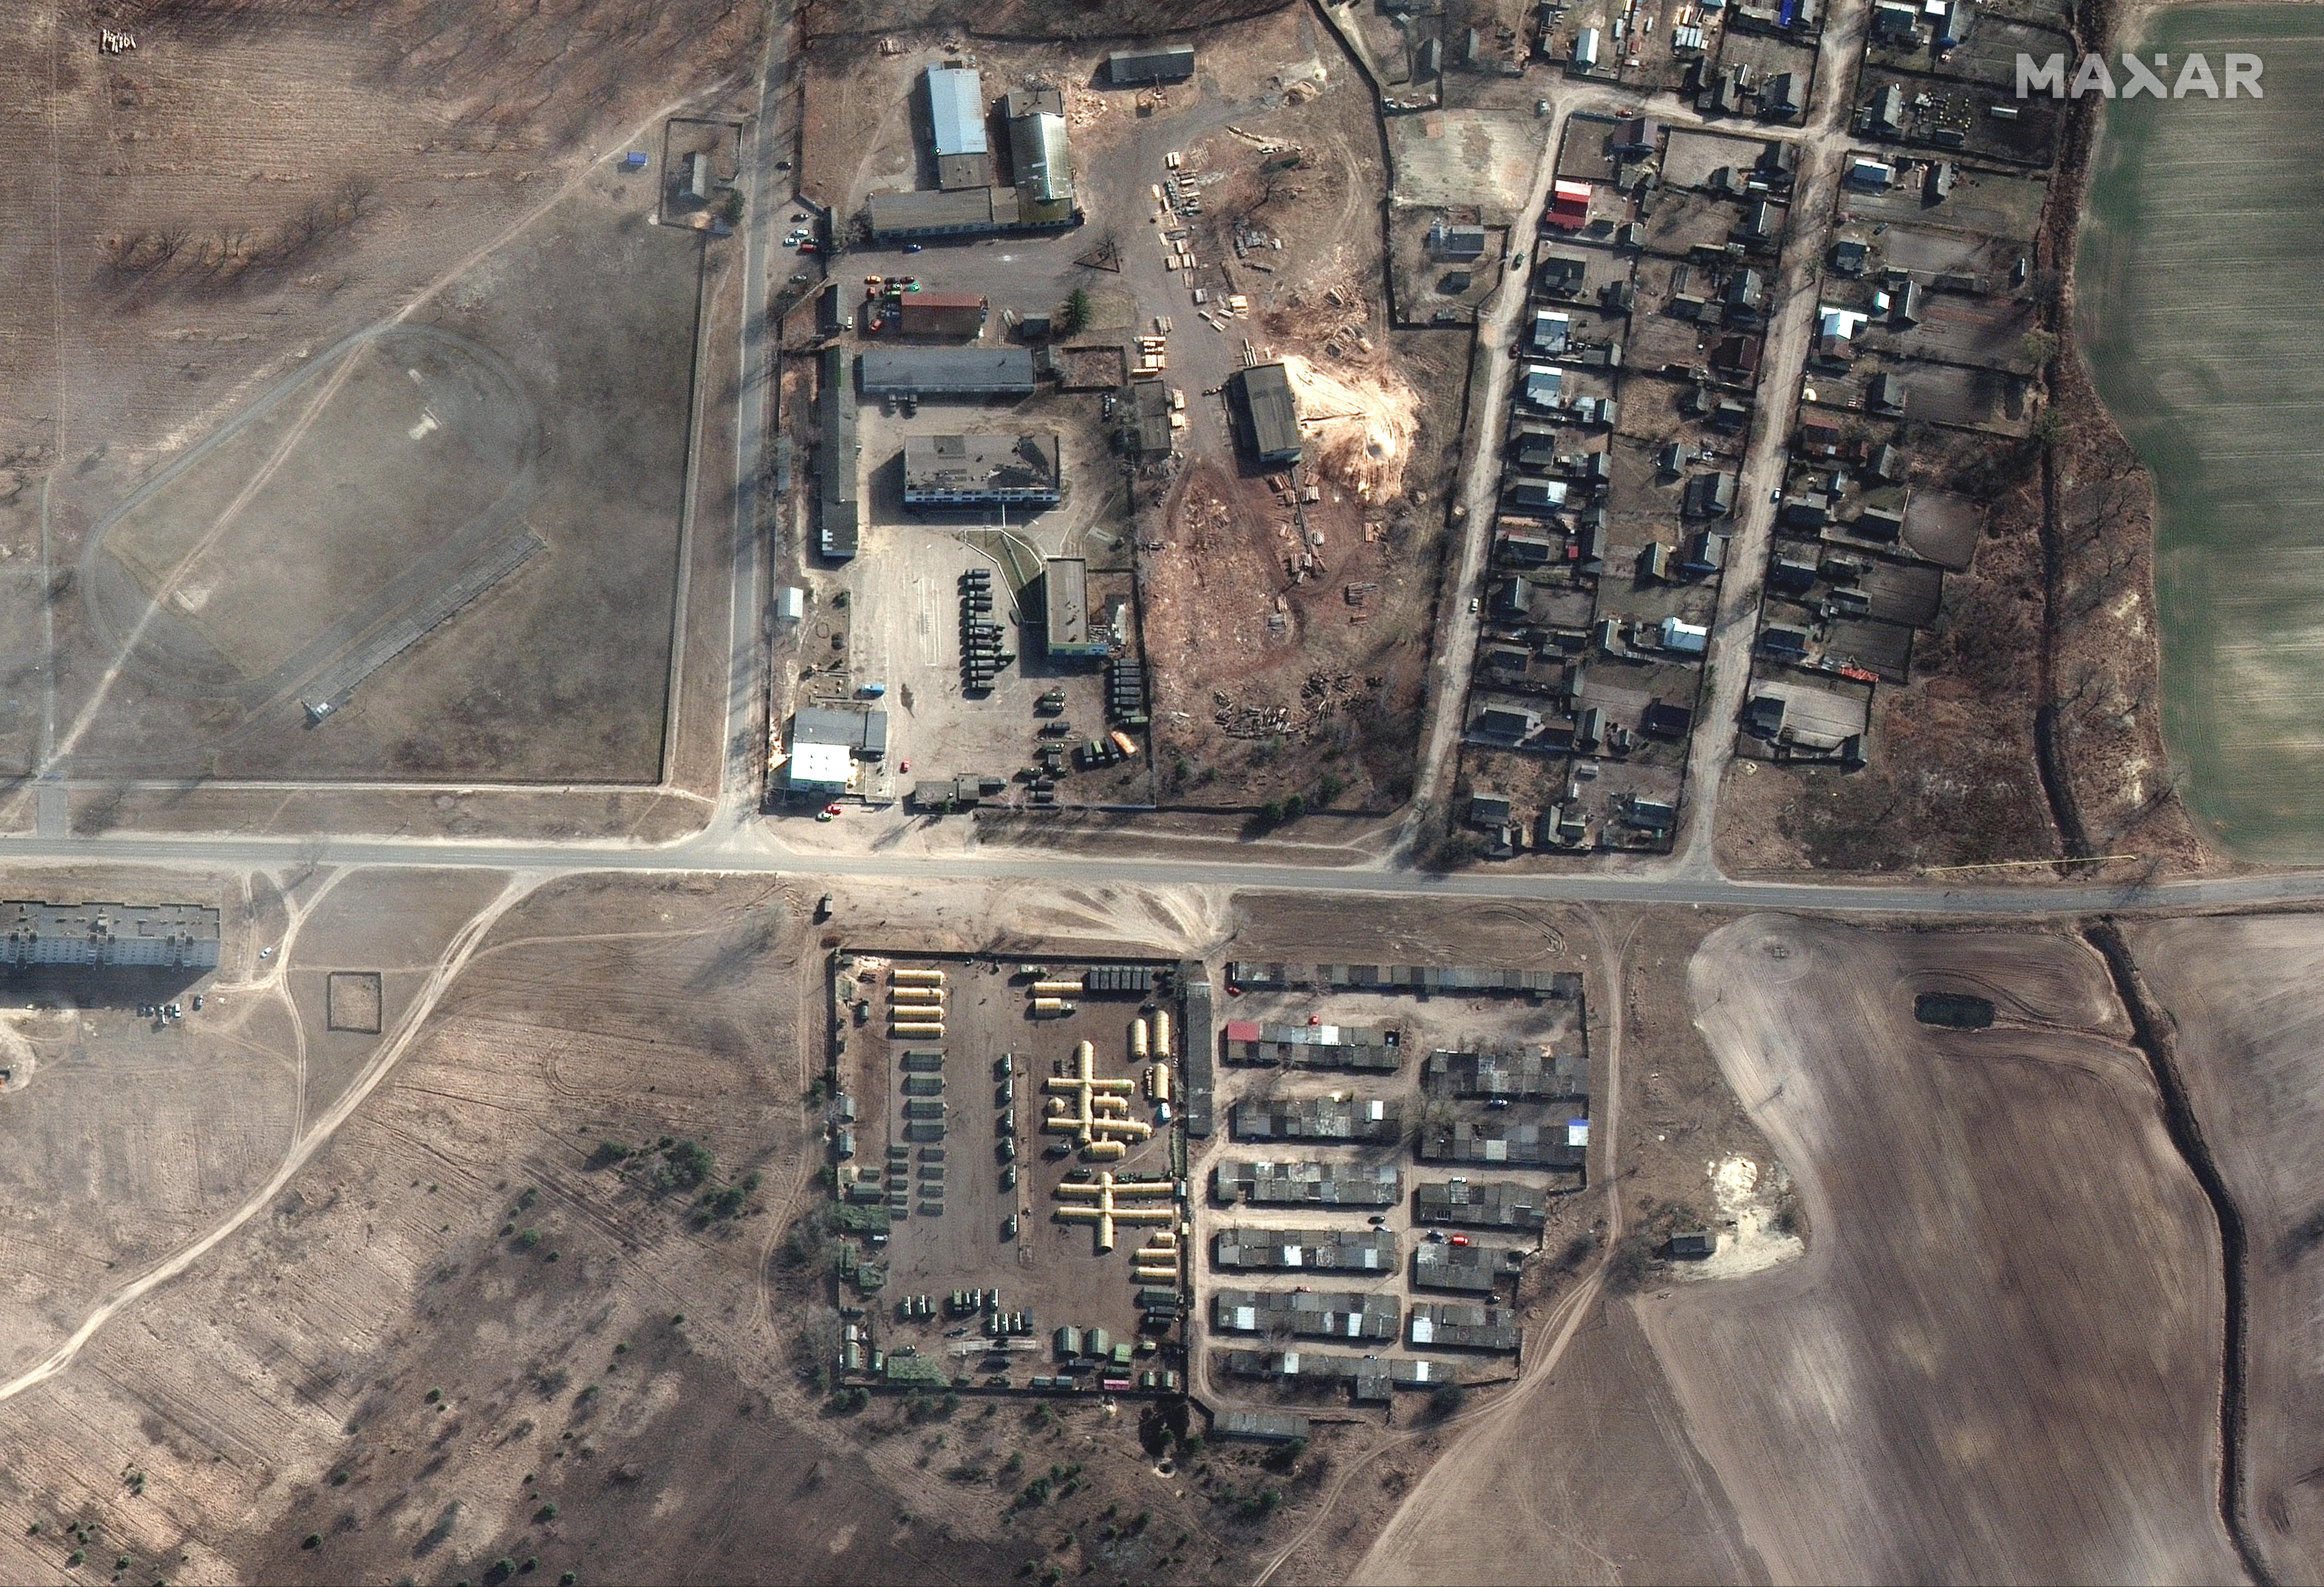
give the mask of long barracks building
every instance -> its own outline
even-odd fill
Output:
[[[220,939],[219,912],[214,908],[182,904],[136,906],[105,902],[61,904],[11,900],[3,905],[8,926],[5,964],[10,968],[49,966],[109,968],[216,968],[219,963]]]

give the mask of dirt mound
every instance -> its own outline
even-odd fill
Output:
[[[1416,431],[1417,397],[1411,388],[1385,365],[1368,369],[1318,365],[1294,353],[1283,360],[1296,397],[1302,426],[1314,445],[1316,466],[1325,475],[1351,487],[1362,500],[1390,502],[1399,495]]]

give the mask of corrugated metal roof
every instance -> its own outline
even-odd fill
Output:
[[[927,74],[931,107],[935,152],[940,156],[988,153],[980,74],[973,69],[931,65]]]

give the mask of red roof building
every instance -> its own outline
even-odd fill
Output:
[[[1588,182],[1559,180],[1554,183],[1551,204],[1546,218],[1549,225],[1566,230],[1579,230],[1587,225],[1593,189]]]

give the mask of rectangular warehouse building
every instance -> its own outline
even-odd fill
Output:
[[[1388,1273],[1397,1268],[1398,1251],[1397,1232],[1384,1228],[1361,1230],[1286,1229],[1229,1226],[1215,1235],[1213,1262],[1220,1268]]]
[[[1416,1193],[1415,1220],[1421,1223],[1497,1227],[1538,1231],[1546,1224],[1546,1193],[1544,1189],[1513,1181],[1473,1181],[1457,1176],[1442,1183],[1423,1183]]]
[[[1196,64],[1195,51],[1190,46],[1172,46],[1157,49],[1117,51],[1108,55],[1108,77],[1111,86],[1139,86],[1186,80],[1194,75]]]
[[[1232,377],[1237,419],[1244,439],[1256,459],[1263,463],[1296,463],[1302,449],[1296,406],[1285,365],[1278,362],[1244,369]]]
[[[1307,1160],[1284,1162],[1246,1161],[1222,1162],[1213,1168],[1213,1197],[1228,1205],[1242,1200],[1253,1205],[1332,1205],[1378,1209],[1393,1206],[1401,1199],[1402,1174],[1393,1164],[1364,1165]]]
[[[1022,348],[933,348],[865,351],[857,359],[862,395],[908,397],[915,399],[1022,397],[1037,390],[1032,352]]]
[[[5,904],[9,927],[5,964],[10,967],[166,968],[215,968],[219,964],[220,918],[217,909],[184,904],[134,906],[106,902],[62,904],[12,900]]]
[[[939,188],[949,190],[985,186],[991,181],[991,167],[980,75],[975,69],[932,64],[926,74]]]
[[[857,476],[858,437],[856,400],[843,349],[830,348],[823,354],[822,384],[818,398],[819,442],[816,465],[820,550],[827,559],[851,559],[859,549],[861,505]]]
[[[1074,195],[1062,95],[1053,88],[1011,92],[1005,102],[1012,178],[1027,218],[1053,221],[1069,218]]]
[[[1102,658],[1107,654],[1108,644],[1092,635],[1084,558],[1052,558],[1044,561],[1043,586],[1046,653],[1054,658]]]
[[[924,190],[872,195],[867,205],[867,219],[875,241],[950,235],[982,235],[1014,229],[1020,225],[1021,214],[1016,189],[976,187],[959,190],[937,191]]]
[[[904,503],[908,507],[973,507],[1009,504],[1044,507],[1059,503],[1059,438],[1055,432],[1015,436],[968,435],[911,436],[904,446]]]
[[[970,292],[905,292],[897,305],[899,329],[904,335],[975,337],[981,335],[989,309],[989,300],[980,294]]]

